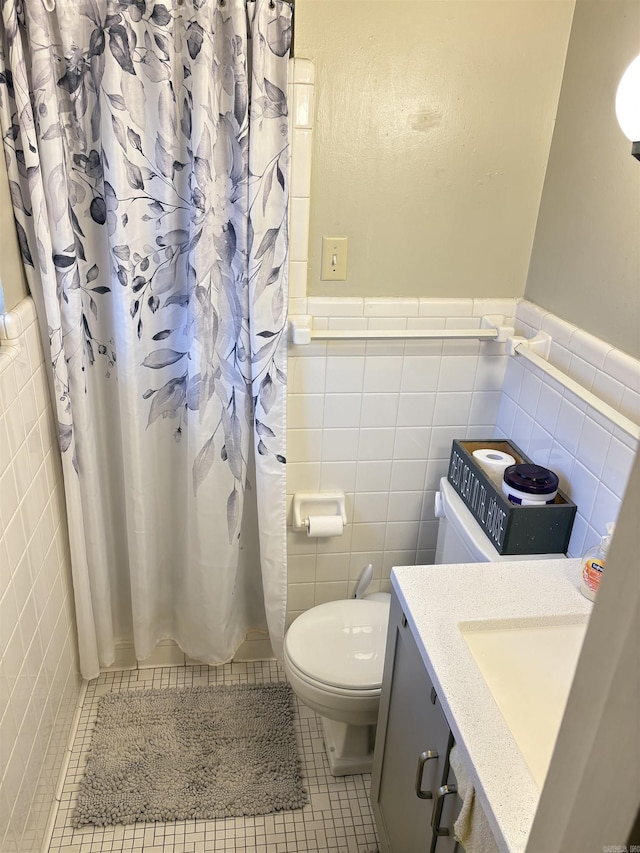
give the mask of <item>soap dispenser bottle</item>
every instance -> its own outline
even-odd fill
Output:
[[[606,525],[607,534],[601,538],[600,543],[586,551],[583,558],[583,564],[581,588],[581,592],[591,601],[595,601],[604,568],[606,563],[607,555],[610,543],[615,527],[615,523],[611,522]]]

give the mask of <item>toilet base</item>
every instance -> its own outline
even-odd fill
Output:
[[[325,748],[330,771],[334,777],[355,774],[370,773],[372,769],[374,743],[376,729],[375,725],[355,725],[347,724],[320,716],[322,726]]]

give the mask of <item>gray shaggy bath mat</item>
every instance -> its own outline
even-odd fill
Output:
[[[142,821],[170,821],[256,815],[302,807],[307,802],[293,725],[293,701],[291,689],[287,683],[144,690],[108,694],[101,698],[84,778],[81,784],[73,820],[73,826],[126,824]]]

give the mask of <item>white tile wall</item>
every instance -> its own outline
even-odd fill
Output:
[[[341,537],[314,540],[289,528],[289,622],[307,607],[351,594],[361,569],[370,561],[374,567],[373,589],[387,589],[390,570],[395,565],[433,562],[437,527],[432,506],[439,478],[446,473],[452,439],[478,435],[493,436],[507,361],[503,346],[492,342],[427,340],[423,341],[330,341],[300,346],[290,345],[287,448],[287,488],[289,503],[295,491],[342,490],[346,494],[348,523]],[[313,317],[314,328],[478,328],[482,314],[514,314],[516,300],[484,300],[352,299],[311,298],[295,302]]]
[[[306,289],[311,182],[311,155],[314,115],[314,64],[308,60],[295,58],[290,61],[289,102],[291,106],[289,117],[289,129],[291,153],[290,164],[290,199],[289,292],[290,298],[306,298]]]
[[[329,341],[289,347],[288,498],[298,491],[340,489],[346,493],[348,521],[343,536],[315,541],[289,529],[289,621],[309,606],[352,593],[359,572],[370,561],[374,566],[374,588],[386,589],[392,565],[428,563],[433,559],[437,529],[432,506],[439,478],[445,474],[453,437],[509,437],[535,461],[558,472],[562,487],[579,506],[568,554],[578,556],[604,533],[606,522],[616,520],[637,446],[635,441],[526,361],[506,357],[502,346],[492,342],[434,341]],[[477,327],[483,314],[516,315],[516,333],[531,337],[541,327],[554,336],[550,360],[629,418],[640,423],[640,362],[527,301],[508,300],[448,300],[308,298],[302,309],[312,316],[314,328],[418,328],[425,321],[428,328]]]
[[[497,423],[498,434],[512,438],[521,449],[537,463],[550,467],[559,474],[562,488],[579,507],[568,552],[572,556],[579,556],[606,532],[605,523],[616,520],[637,448],[637,442],[529,362],[512,358],[508,363]],[[524,301],[518,305],[516,316],[516,333],[531,338],[541,328],[554,338],[549,360],[625,416],[640,424],[640,362],[610,345],[531,303]]]
[[[68,540],[61,471],[41,347],[32,300],[26,299],[10,314],[0,318],[0,774],[0,849],[5,853],[29,853],[40,850],[46,835],[50,809],[55,799],[57,781],[67,754],[67,740],[82,685],[78,672]]]

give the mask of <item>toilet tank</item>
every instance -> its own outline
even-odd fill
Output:
[[[440,480],[440,490],[436,493],[435,504],[435,514],[439,521],[435,560],[435,564],[445,564],[479,562],[537,560],[564,558],[565,554],[536,554],[500,555],[491,543],[461,499],[446,478]]]

